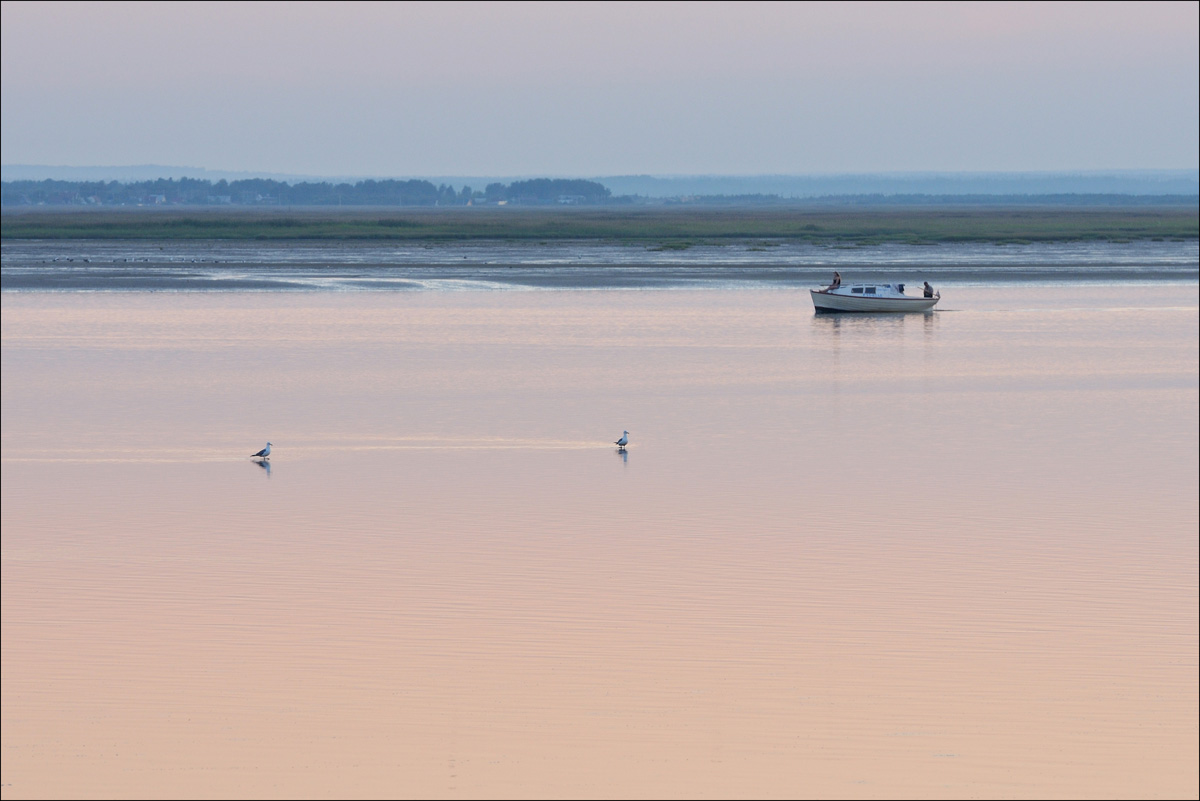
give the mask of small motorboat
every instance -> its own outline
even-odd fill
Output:
[[[931,296],[921,296],[905,295],[904,284],[890,284],[843,284],[836,287],[810,290],[816,312],[928,312],[940,301],[940,292],[936,292]]]

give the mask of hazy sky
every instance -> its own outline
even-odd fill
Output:
[[[312,175],[541,175],[552,176],[1194,168],[1200,163],[1200,5],[1196,3],[611,3],[195,3],[3,2],[1,160],[6,164],[87,165],[157,164]]]

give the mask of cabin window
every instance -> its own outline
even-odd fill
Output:
[[[862,294],[865,290],[861,287],[855,287],[851,289],[852,293],[855,293]]]
[[[876,294],[876,288],[874,287],[867,287],[865,290],[865,294]]]

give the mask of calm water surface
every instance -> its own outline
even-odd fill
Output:
[[[814,316],[807,293],[790,287],[696,291],[6,293],[2,294],[3,797],[1196,797],[1198,792],[1198,291],[1196,283],[959,287],[930,316]],[[271,440],[270,468],[247,458]],[[632,442],[624,455],[611,444],[627,428]]]

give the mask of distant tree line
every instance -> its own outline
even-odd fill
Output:
[[[138,182],[14,181],[0,183],[0,204],[7,206],[33,205],[124,206],[185,205],[388,206],[545,205],[593,205],[613,202],[610,190],[598,182],[572,179],[538,179],[489,184],[482,192],[467,185],[458,190],[447,184],[437,185],[425,180],[366,180],[355,183],[301,182],[293,184],[268,179],[222,180],[214,182],[202,179],[180,178]]]
[[[1149,206],[1200,205],[1198,195],[1069,194],[1045,194],[846,194],[788,198],[777,194],[701,194],[659,199],[627,195],[615,196],[600,182],[578,179],[537,179],[488,184],[483,190],[432,183],[426,180],[365,180],[354,183],[300,182],[292,184],[270,179],[218,180],[180,178],[124,183],[50,180],[34,181],[7,181],[0,183],[0,206],[341,206],[420,207],[512,204],[530,206],[573,205],[654,205],[819,207],[824,206],[975,206],[1022,205],[1084,206]]]

